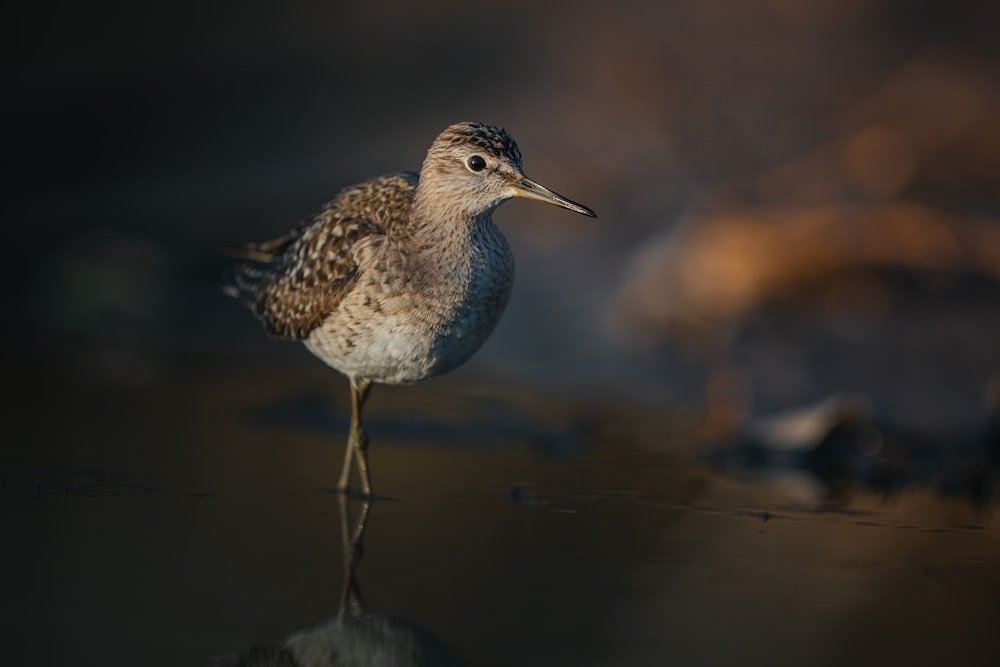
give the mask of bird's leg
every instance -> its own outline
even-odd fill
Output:
[[[352,414],[350,432],[344,466],[338,485],[338,490],[344,492],[348,488],[351,469],[352,456],[356,460],[362,484],[362,492],[365,497],[372,497],[371,484],[367,458],[368,438],[362,422],[363,405],[368,395],[372,383],[366,379],[361,379],[356,382],[352,381],[351,386]]]
[[[369,439],[362,422],[362,411],[371,387],[371,382],[365,378],[359,381],[352,405],[352,437],[357,466],[361,477],[363,494],[365,498],[371,498],[372,490],[367,455]]]
[[[346,453],[341,475],[337,484],[337,489],[339,493],[344,493],[348,490],[354,453],[354,449],[352,440],[350,436],[346,448]],[[352,425],[352,433],[353,431],[353,423]],[[352,389],[352,395],[354,390]]]
[[[351,435],[347,439],[347,446],[346,453],[344,457],[344,466],[340,472],[340,479],[337,483],[337,490],[341,493],[347,493],[347,488],[351,483],[351,466],[354,462],[354,421],[352,417],[351,424]],[[354,397],[354,387],[351,387],[351,396]]]

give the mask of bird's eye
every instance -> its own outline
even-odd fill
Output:
[[[484,158],[478,155],[474,155],[468,158],[467,163],[469,169],[474,172],[478,172],[483,170],[486,166],[486,162]]]

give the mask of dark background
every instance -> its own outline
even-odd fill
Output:
[[[972,343],[958,329],[988,329],[1000,250],[995,235],[959,239],[960,250],[930,260],[907,248],[940,245],[924,226],[885,223],[884,203],[913,205],[902,217],[934,217],[952,238],[973,222],[993,226],[998,210],[998,60],[993,4],[972,2],[754,2],[470,5],[466,3],[190,3],[134,7],[103,3],[19,6],[11,16],[3,61],[3,211],[8,236],[5,347],[7,363],[141,387],[150,385],[178,354],[297,355],[261,336],[256,324],[216,292],[220,243],[277,237],[347,184],[387,170],[417,169],[434,134],[458,119],[478,119],[504,126],[520,141],[529,175],[597,209],[601,218],[591,222],[521,201],[503,208],[497,217],[516,248],[519,276],[514,302],[500,331],[465,373],[588,393],[621,392],[658,401],[703,405],[712,368],[736,369],[760,409],[787,405],[835,391],[891,393],[908,356],[874,369],[814,368],[813,355],[880,355],[939,312],[909,316],[912,301],[960,303],[957,324],[919,344],[918,362]],[[787,361],[739,347],[748,321],[803,285],[820,287],[798,298],[821,323],[778,343],[806,372],[793,383],[758,379]],[[826,206],[871,209],[868,234],[814,272],[793,264],[789,257],[832,243],[823,233],[799,232],[803,245],[782,253],[782,241]],[[939,386],[941,372],[960,395],[947,418],[954,420],[998,365],[988,337],[973,340],[983,356],[909,383]],[[736,215],[738,223],[787,224],[764,249],[723,242],[709,232]],[[720,252],[726,262],[789,265],[781,279],[761,281],[701,261],[701,251]],[[723,336],[708,349],[673,347],[691,320]],[[878,319],[848,335],[823,323],[831,298],[847,318]],[[687,267],[693,263],[707,289],[692,289]],[[866,259],[865,244],[889,248]],[[848,285],[824,302],[829,284]],[[732,289],[750,291],[730,304]]]
[[[433,137],[453,121],[480,120],[505,127],[518,140],[528,175],[599,212],[595,221],[523,200],[504,205],[496,216],[518,259],[513,302],[494,336],[463,369],[415,388],[377,388],[371,404],[374,480],[405,500],[375,505],[364,582],[376,609],[415,617],[485,664],[631,664],[753,662],[832,664],[856,660],[995,664],[996,532],[989,510],[996,498],[1000,351],[1000,6],[990,2],[914,0],[627,2],[375,2],[25,3],[8,10],[2,43],[2,217],[4,223],[2,507],[7,528],[2,610],[21,664],[176,664],[284,637],[334,611],[338,546],[330,483],[346,422],[346,383],[297,345],[271,341],[242,306],[220,294],[221,244],[278,237],[346,185],[385,171],[418,168]],[[815,513],[828,489],[744,485],[743,467],[714,478],[703,463],[762,415],[831,397],[849,397],[894,445],[878,451],[879,493],[837,498],[843,513]]]

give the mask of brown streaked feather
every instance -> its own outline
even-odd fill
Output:
[[[299,223],[293,230],[281,237],[269,241],[238,244],[227,244],[221,247],[223,254],[238,258],[261,262],[269,262],[279,255],[311,226],[319,221],[320,213]],[[327,204],[329,206],[339,200],[339,193],[337,198]]]
[[[259,244],[227,244],[220,247],[220,252],[225,255],[235,258],[259,262],[269,262],[273,260],[275,256],[274,252],[269,252],[261,248]]]
[[[237,267],[226,291],[244,301],[263,322],[271,336],[296,340],[304,339],[330,315],[355,283],[359,269],[353,252],[360,240],[375,236],[381,236],[408,222],[418,175],[405,172],[379,177],[345,189],[318,213],[281,238],[266,242],[230,248],[242,258],[262,262],[258,264],[243,264]]]
[[[522,164],[522,156],[518,147],[511,135],[501,128],[481,123],[460,123],[447,128],[435,141],[440,143],[455,146],[474,146],[484,149],[498,159],[506,160],[520,168]]]

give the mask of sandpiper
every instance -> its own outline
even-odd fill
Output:
[[[273,337],[301,341],[322,361],[347,376],[351,389],[351,423],[345,461],[337,487],[342,493],[348,489],[353,459],[357,461],[364,497],[373,495],[367,458],[368,438],[362,423],[362,410],[372,383],[407,384],[447,372],[465,362],[492,333],[509,299],[515,272],[510,246],[492,220],[493,211],[509,198],[523,197],[553,204],[595,218],[595,212],[556,193],[523,175],[521,154],[513,138],[503,129],[481,123],[463,122],[448,127],[433,141],[419,173],[393,172],[344,189],[318,213],[276,240],[227,249],[233,254],[252,261],[235,266],[224,291],[246,303]]]

